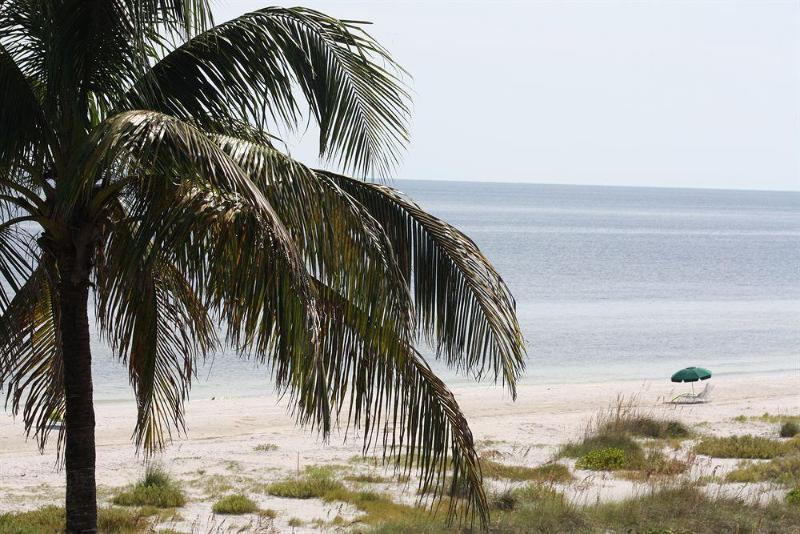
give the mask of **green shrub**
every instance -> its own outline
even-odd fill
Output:
[[[152,466],[147,468],[144,478],[135,484],[131,489],[121,492],[112,499],[113,504],[124,506],[152,506],[160,508],[171,508],[183,506],[186,501],[184,493],[177,484],[162,468]]]
[[[643,457],[643,451],[641,445],[625,433],[604,433],[598,435],[587,437],[581,442],[567,444],[560,450],[559,455],[563,457],[579,458],[593,451],[612,448],[620,449],[625,452],[627,457],[631,458],[638,457]]]
[[[703,438],[693,449],[696,453],[713,457],[724,458],[771,459],[788,453],[798,448],[798,442],[783,442],[759,436],[747,435],[742,436],[708,437]]]
[[[580,458],[576,463],[576,467],[580,469],[597,470],[616,470],[624,468],[626,464],[626,459],[625,452],[618,448],[604,448],[606,449],[593,450]]]
[[[270,443],[262,443],[264,444],[255,445],[254,450],[260,452],[270,452],[278,450],[279,447],[277,445]]]
[[[786,502],[791,505],[795,505],[800,506],[800,487],[793,489],[787,493],[786,498]]]
[[[215,503],[212,508],[212,512],[216,514],[225,514],[232,515],[254,513],[258,511],[258,507],[254,501],[245,495],[237,494],[232,494],[222,498]]]
[[[800,426],[797,422],[793,421],[787,421],[782,424],[779,433],[781,438],[790,438],[794,437],[800,433]]]

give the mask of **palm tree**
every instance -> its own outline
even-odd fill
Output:
[[[183,408],[196,366],[223,344],[270,367],[276,386],[290,398],[298,421],[326,435],[339,420],[362,431],[364,451],[377,446],[403,470],[418,469],[420,484],[442,494],[446,472],[453,487],[467,485],[467,497],[450,511],[486,520],[486,503],[471,432],[452,394],[414,347],[423,338],[445,363],[457,371],[501,380],[513,394],[525,353],[512,297],[500,277],[470,239],[384,184],[308,168],[289,157],[274,134],[302,127],[309,116],[319,125],[319,153],[334,165],[357,176],[387,176],[407,138],[408,98],[401,70],[359,23],[338,20],[308,9],[266,8],[214,27],[206,0],[0,0],[0,381],[13,414],[21,413],[26,431],[44,448],[53,414],[65,420],[57,442],[65,464],[67,531],[92,532],[96,530],[95,423],[92,394],[89,299],[100,335],[127,366],[138,409],[133,441],[147,455],[162,448],[175,431],[184,431]]]

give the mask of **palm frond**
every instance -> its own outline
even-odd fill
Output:
[[[120,110],[146,107],[168,113],[219,132],[237,121],[254,122],[263,132],[271,124],[295,126],[303,115],[293,92],[299,87],[320,127],[319,153],[333,158],[341,165],[360,173],[388,173],[397,161],[398,150],[407,140],[408,94],[399,76],[402,71],[383,48],[356,22],[338,20],[312,10],[297,8],[265,8],[234,19],[197,36],[167,55],[140,80],[118,106]]]
[[[5,310],[10,304],[13,297],[28,279],[34,271],[36,252],[30,235],[26,232],[13,224],[16,219],[9,219],[0,225],[0,310]]]
[[[382,226],[392,243],[402,270],[411,284],[418,324],[431,343],[450,366],[473,373],[480,377],[491,371],[496,379],[501,378],[515,397],[517,378],[524,368],[524,341],[516,316],[514,299],[503,280],[472,240],[457,229],[424,211],[415,203],[397,191],[387,186],[365,182],[332,173],[320,171],[360,202]]]
[[[12,415],[22,412],[25,431],[29,436],[32,432],[42,450],[53,427],[52,423],[62,419],[64,414],[63,379],[62,369],[63,363],[59,339],[57,291],[53,291],[52,266],[44,259],[16,294],[0,317],[0,387],[6,387],[6,407],[10,401]],[[62,442],[64,430],[62,426],[59,431],[59,446]]]
[[[484,525],[488,519],[488,509],[478,460],[469,426],[454,397],[443,382],[437,377],[395,324],[369,314],[329,287],[318,282],[317,286],[322,318],[321,340],[323,353],[328,361],[328,383],[331,396],[338,413],[349,404],[347,417],[348,427],[355,427],[363,432],[364,453],[375,447],[382,447],[384,460],[408,472],[415,468],[420,475],[419,486],[422,494],[433,491],[435,499],[442,495],[448,470],[451,475],[449,493],[452,497],[450,515],[477,516]],[[459,496],[464,498],[464,507],[459,504]]]
[[[306,418],[327,432],[330,427],[330,408],[324,395],[325,384],[318,381],[312,392],[302,388],[310,383],[302,378],[311,375],[324,377],[324,373],[308,369],[318,364],[315,339],[317,324],[312,292],[303,265],[292,263],[275,239],[269,224],[259,212],[237,195],[189,183],[159,198],[149,195],[148,191],[129,191],[129,195],[138,197],[122,214],[122,220],[131,221],[130,237],[123,240],[119,231],[111,232],[109,239],[113,246],[105,246],[103,264],[114,264],[111,276],[124,282],[111,282],[124,287],[128,280],[136,280],[141,267],[167,262],[186,275],[185,290],[198,295],[193,301],[218,320],[229,345],[245,355],[270,364],[279,389],[303,392],[308,400]],[[115,346],[124,345],[124,341],[109,321],[111,328],[105,330]],[[101,292],[99,299],[108,299],[108,292]]]
[[[171,439],[173,428],[181,432],[185,430],[183,411],[198,360],[203,359],[218,343],[215,329],[206,307],[202,304],[184,275],[173,265],[159,257],[137,263],[134,268],[124,268],[118,263],[126,258],[118,248],[136,245],[124,224],[119,224],[107,241],[96,270],[97,282],[98,318],[101,330],[120,359],[127,363],[137,402],[137,419],[134,435],[135,444],[147,454],[158,451]]]
[[[341,293],[374,316],[391,319],[405,331],[413,330],[413,307],[407,285],[398,265],[392,248],[381,227],[363,207],[326,176],[318,174],[269,145],[225,136],[214,136],[222,149],[244,170],[273,206],[297,244],[311,274]]]

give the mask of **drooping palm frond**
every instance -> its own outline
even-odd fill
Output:
[[[384,228],[398,256],[400,266],[412,287],[418,323],[433,345],[451,366],[475,373],[479,377],[488,372],[500,377],[515,396],[517,378],[524,368],[524,341],[516,317],[513,297],[502,279],[471,239],[455,228],[421,209],[418,205],[397,191],[387,186],[365,182],[332,173],[319,171],[333,180],[361,203]]]
[[[374,316],[393,320],[404,332],[413,329],[413,307],[405,280],[399,268],[392,248],[381,227],[362,206],[324,175],[320,175],[270,146],[261,143],[224,136],[214,137],[226,153],[243,169],[269,200],[284,223],[304,257],[310,273],[338,291]]]
[[[110,340],[115,351],[128,366],[132,385],[136,394],[138,415],[134,435],[135,444],[147,454],[159,451],[172,436],[172,427],[184,432],[183,408],[197,365],[217,344],[216,332],[206,308],[199,300],[186,279],[176,267],[162,260],[139,266],[134,275],[118,276],[106,271],[97,278],[112,287],[97,287],[102,296],[99,307],[101,329]],[[119,246],[121,240],[115,240],[114,245]]]
[[[34,434],[41,450],[43,449],[55,421],[61,420],[64,414],[64,397],[62,368],[63,362],[59,341],[58,310],[58,294],[53,289],[52,266],[45,257],[21,288],[20,287],[0,318],[0,387],[6,387],[6,406],[10,401],[11,412],[16,415],[21,411],[25,430],[28,435]],[[63,437],[63,426],[59,432],[59,445]]]
[[[295,126],[302,116],[294,91],[298,86],[320,127],[320,153],[334,158],[345,167],[360,173],[379,172],[385,175],[396,162],[397,149],[407,141],[408,95],[398,75],[401,71],[383,48],[365,32],[359,23],[341,21],[315,11],[301,8],[265,8],[234,19],[197,36],[167,55],[144,76],[118,105],[118,109],[148,108],[165,112],[217,131],[230,128],[235,121],[254,122],[263,132],[272,124]]]
[[[143,423],[137,427],[137,437],[148,452],[163,445],[163,429],[182,428],[179,407],[185,397],[187,384],[193,361],[216,345],[215,333],[208,322],[208,316],[220,317],[230,345],[271,365],[280,388],[296,390],[308,400],[308,419],[329,430],[330,412],[323,383],[306,392],[308,373],[325,378],[323,373],[306,369],[317,364],[315,343],[316,317],[303,273],[296,272],[297,266],[289,265],[281,249],[272,244],[271,228],[257,210],[238,196],[189,183],[160,198],[147,196],[147,191],[128,191],[135,201],[115,215],[118,219],[98,262],[98,276],[109,281],[98,284],[99,313],[104,334],[128,362],[136,386],[141,372],[160,373],[162,391],[142,390],[141,405],[164,414],[178,409],[176,420],[160,419],[147,437],[139,433]],[[162,316],[177,322],[171,327],[180,338],[170,337]],[[151,336],[152,343],[145,347],[136,344],[143,337]],[[183,375],[178,367],[170,361],[183,361]],[[175,359],[173,354],[184,354],[188,359]]]
[[[29,234],[14,224],[18,219],[11,218],[0,224],[0,312],[6,309],[14,296],[33,273],[35,265],[35,251]]]
[[[484,526],[489,516],[478,459],[469,426],[454,397],[446,386],[432,371],[422,357],[392,322],[372,316],[329,287],[318,282],[317,287],[322,319],[321,340],[323,353],[328,362],[328,383],[331,396],[338,412],[347,406],[347,426],[362,430],[364,453],[375,447],[382,447],[384,460],[406,471],[416,469],[420,476],[419,487],[422,494],[432,490],[435,497],[441,496],[446,474],[451,474],[449,495],[464,497],[467,506],[460,506],[456,500],[451,501],[450,515],[477,516]]]

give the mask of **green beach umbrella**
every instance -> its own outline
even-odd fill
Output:
[[[699,367],[687,367],[673,374],[671,378],[671,382],[694,382],[711,378],[712,374],[709,370]]]
[[[712,374],[709,370],[699,367],[687,367],[673,374],[671,378],[671,382],[690,382],[692,386],[692,393],[694,393],[693,383],[701,380],[705,380],[711,378]]]

